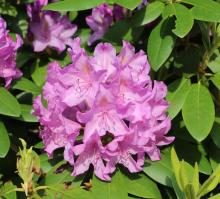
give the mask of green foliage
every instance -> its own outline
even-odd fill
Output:
[[[154,28],[149,37],[147,49],[148,54],[150,63],[152,68],[156,71],[161,67],[168,58],[173,50],[176,38],[174,34],[172,33],[170,28],[172,25],[173,24],[171,20],[164,20],[166,21],[162,21]]]
[[[168,110],[169,117],[172,119],[179,113],[182,108],[186,98],[190,89],[190,84],[191,86],[190,80],[185,78],[181,78],[183,79],[179,79],[170,84],[168,88],[168,92],[167,99],[170,104],[170,106]]]
[[[7,154],[9,150],[10,146],[10,142],[7,130],[6,129],[3,122],[0,121],[0,138],[1,136],[0,143],[0,158],[4,158]]]
[[[220,172],[220,72],[220,0],[148,0],[148,4],[140,9],[138,7],[143,0],[63,0],[51,2],[43,9],[57,11],[67,14],[72,23],[76,23],[78,28],[76,35],[80,37],[82,46],[90,55],[96,45],[88,46],[87,42],[92,32],[85,22],[85,17],[91,13],[91,9],[103,3],[107,3],[112,7],[116,3],[124,8],[126,14],[124,19],[118,21],[114,19],[101,41],[111,43],[119,51],[122,46],[122,40],[126,40],[132,43],[137,50],[141,49],[146,51],[151,68],[150,74],[152,79],[163,81],[168,87],[168,93],[166,99],[169,103],[168,115],[172,121],[172,128],[168,135],[174,136],[175,140],[172,147],[161,148],[161,161],[153,161],[146,159],[143,172],[131,174],[120,165],[114,174],[111,182],[104,182],[93,176],[91,168],[86,174],[78,177],[71,176],[73,168],[63,158],[63,151],[59,149],[54,152],[52,160],[43,150],[45,146],[38,137],[40,126],[36,117],[31,114],[34,98],[41,93],[46,78],[48,65],[51,61],[56,61],[65,66],[71,63],[71,58],[66,51],[58,53],[48,47],[44,52],[38,53],[34,52],[31,46],[31,42],[27,36],[29,20],[26,11],[26,5],[35,1],[33,0],[0,0],[0,14],[5,19],[12,38],[17,34],[23,36],[24,44],[17,52],[16,65],[23,73],[23,77],[13,81],[10,88],[4,88],[0,78],[0,131],[0,198],[9,199],[25,198],[44,199],[58,198],[67,199],[102,199],[106,198],[113,199],[151,198],[158,199],[162,198],[173,199],[220,199],[219,188]],[[19,149],[19,138],[23,139],[23,148]],[[42,98],[43,103],[47,106],[46,100]],[[18,151],[19,158],[15,157]]]
[[[192,14],[188,8],[181,4],[175,3],[167,6],[163,13],[163,16],[164,18],[173,16],[173,14],[176,18],[175,24],[175,28],[172,30],[174,34],[181,38],[185,37],[189,32],[192,29],[194,21]]]
[[[161,1],[157,1],[150,4],[134,14],[134,15],[131,22],[133,26],[140,26],[145,25],[150,23],[156,19],[161,15],[164,8],[164,3],[160,2]]]
[[[187,169],[187,166],[183,160],[180,162],[174,149],[174,147],[171,151],[171,156],[172,166],[175,177],[174,181],[176,181],[178,186],[175,190],[177,195],[184,199],[186,198],[195,199],[199,199],[203,196],[210,192],[218,185],[220,178],[219,169],[220,171],[220,164],[206,181],[201,185],[200,186],[199,177],[199,172],[197,162],[194,167],[194,171],[189,171],[191,170],[189,166]],[[190,177],[186,175],[186,171],[192,173]]]
[[[100,199],[104,198],[109,199],[113,198],[120,199],[127,199],[128,197],[128,193],[134,196],[136,196],[142,198],[151,198],[160,199],[161,197],[159,190],[154,182],[147,177],[143,174],[126,175],[119,170],[118,170],[113,177],[112,181],[111,183],[101,182],[101,181],[94,177],[93,176],[92,184],[94,187],[92,190],[92,194],[94,198]]]
[[[63,0],[63,1],[50,4],[44,7],[45,10],[64,11],[78,11],[85,10],[96,7],[97,6],[101,4],[106,2],[107,3],[113,4],[116,3],[128,9],[134,10],[141,2],[141,0],[89,0],[91,1],[83,0],[79,1],[75,0]]]
[[[1,87],[0,88],[0,114],[6,115],[10,116],[19,117],[21,113],[21,109],[19,104],[16,98],[8,91],[5,88]]]
[[[200,141],[204,140],[208,135],[210,132],[214,122],[215,113],[213,100],[208,89],[199,83],[197,84],[193,84],[190,89],[182,110],[183,118],[187,128],[192,136],[197,140]]]

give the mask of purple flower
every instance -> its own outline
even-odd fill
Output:
[[[46,0],[36,0],[34,4],[32,5],[28,5],[27,9],[28,15],[30,19],[29,28],[29,39],[30,37],[33,42],[34,51],[39,52],[44,50],[48,47],[52,48],[60,52],[66,49],[66,45],[71,46],[71,45],[73,41],[72,37],[76,31],[77,29],[76,25],[72,24],[71,23],[66,15],[65,16],[61,16],[58,12],[50,11],[43,11],[41,8],[49,2]]]
[[[104,36],[104,35],[112,23],[113,21],[113,13],[111,8],[106,4],[103,4],[99,6],[93,9],[92,8],[92,13],[90,16],[86,17],[86,21],[89,26],[93,31],[94,32],[89,39],[88,44],[89,45],[90,45]]]
[[[22,44],[23,43],[21,37],[18,35],[16,35],[16,41],[15,43],[9,35],[9,31],[7,30],[6,29],[6,23],[0,16],[0,77],[4,79],[5,79],[5,87],[7,88],[9,87],[12,80],[12,79],[16,79],[20,77],[22,74],[20,70],[16,69],[16,51]]]
[[[115,21],[118,21],[124,19],[124,18],[128,13],[129,12],[128,9],[124,8],[123,7],[116,4],[113,6],[113,14]]]
[[[88,43],[89,46],[93,44],[95,42],[103,37],[107,31],[114,21],[118,21],[124,19],[128,12],[128,10],[116,4],[112,8],[106,4],[101,4],[101,5],[97,7],[92,9],[92,13],[90,16],[86,17],[86,22],[93,32],[93,33],[90,37]]]
[[[99,136],[95,133],[94,133],[90,139],[82,144],[80,144],[74,147],[74,152],[78,157],[74,165],[74,168],[73,175],[76,176],[85,172],[89,169],[90,164],[92,164],[94,168],[94,172],[96,176],[105,181],[108,181],[112,178],[110,178],[108,173],[105,173],[105,165],[103,159],[104,148],[102,145],[102,143]]]
[[[149,76],[150,66],[148,62],[147,57],[143,51],[136,52],[133,46],[129,43],[124,41],[122,50],[118,55],[112,45],[107,43],[102,43],[97,45],[92,56],[88,56],[84,49],[80,48],[80,41],[77,37],[72,43],[71,48],[68,50],[72,59],[72,63],[62,69],[56,62],[51,63],[48,70],[48,74],[42,96],[37,97],[34,104],[34,113],[39,119],[40,123],[43,127],[40,134],[45,145],[45,149],[50,156],[56,148],[64,148],[64,159],[68,161],[74,168],[73,175],[76,176],[85,172],[93,165],[95,175],[101,179],[107,181],[111,179],[110,175],[115,171],[117,164],[121,164],[131,172],[141,172],[146,154],[152,160],[160,160],[160,152],[159,147],[170,144],[174,139],[174,137],[168,137],[167,134],[171,127],[171,122],[166,113],[169,104],[164,99],[167,93],[167,86],[162,82],[152,81]],[[42,105],[46,99],[47,106]]]

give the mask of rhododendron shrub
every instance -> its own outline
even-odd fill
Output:
[[[220,159],[219,113],[220,98],[220,0],[63,0],[0,0],[0,198],[15,199],[128,199],[142,198],[161,199],[219,199]]]

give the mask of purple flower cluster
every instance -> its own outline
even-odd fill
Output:
[[[6,29],[6,23],[0,16],[0,78],[3,78],[5,81],[5,87],[7,88],[9,87],[12,80],[13,79],[19,78],[22,74],[17,68],[16,70],[16,51],[22,44],[23,43],[21,37],[18,35],[16,35],[16,39],[15,43],[9,35],[9,31],[7,30]]]
[[[117,21],[122,19],[125,17],[128,10],[118,5],[114,5],[113,8],[112,8],[106,4],[101,4],[101,5],[97,7],[92,9],[92,13],[90,16],[86,17],[86,21],[89,27],[93,30],[93,34],[91,36],[88,41],[88,45],[91,45],[96,41],[102,38],[109,28],[115,19],[115,21]]]
[[[29,36],[30,40],[33,40],[33,43],[34,51],[38,52],[42,51],[46,48],[49,47],[54,49],[60,52],[66,49],[66,45],[70,46],[73,41],[72,37],[76,31],[77,29],[76,25],[72,24],[71,23],[66,15],[65,16],[61,16],[61,14],[57,12],[51,11],[44,11],[43,12],[42,7],[48,3],[48,0],[36,0],[34,4],[30,5],[28,5],[27,9],[28,15],[30,19],[29,28]]]
[[[72,58],[72,63],[62,69],[56,61],[50,64],[46,81],[43,91],[43,95],[37,97],[34,103],[34,114],[38,117],[43,129],[40,133],[44,143],[46,152],[51,156],[55,149],[64,147],[64,157],[74,168],[73,175],[76,176],[87,171],[90,165],[93,165],[95,175],[101,179],[106,181],[111,180],[110,174],[114,172],[117,164],[121,164],[128,168],[129,172],[141,172],[144,161],[145,155],[149,156],[151,160],[160,160],[160,153],[159,146],[167,145],[173,141],[175,137],[168,137],[166,136],[171,126],[171,122],[166,113],[169,104],[164,100],[167,92],[167,86],[162,82],[156,81],[152,81],[149,76],[150,67],[146,55],[142,50],[136,53],[134,47],[129,43],[124,40],[121,52],[117,56],[116,51],[112,45],[108,43],[101,43],[96,46],[93,56],[88,56],[85,51],[80,46],[80,39],[76,38],[69,52]],[[43,101],[47,102],[45,107]]]

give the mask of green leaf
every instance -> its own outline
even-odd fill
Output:
[[[169,117],[172,119],[177,115],[182,108],[186,98],[190,89],[190,84],[191,86],[190,80],[185,78],[180,79],[182,80],[179,79],[175,81],[168,86],[168,93],[166,98],[170,105],[168,111]]]
[[[175,195],[176,197],[173,198],[177,199],[175,198],[181,199],[185,199],[185,195],[182,190],[180,190],[179,186],[176,181],[174,174],[172,177],[171,175],[172,188],[174,189]]]
[[[192,183],[195,193],[197,193],[198,192],[200,187],[199,176],[199,170],[197,162],[194,167],[194,172],[193,176]]]
[[[41,89],[31,81],[23,77],[22,78],[15,82],[15,83],[12,88],[15,89],[16,89],[28,92],[35,94],[39,94],[41,91]]]
[[[218,89],[219,91],[220,89],[220,72],[217,73],[211,78],[210,79],[213,83]]]
[[[91,198],[91,193],[78,186],[78,187],[71,186],[67,187],[63,184],[53,184],[55,185],[50,185],[48,189],[46,190],[46,194],[48,199],[55,198],[70,199],[96,199],[92,197]]]
[[[197,199],[196,196],[196,194],[194,188],[192,184],[187,184],[184,191],[186,195],[186,198],[189,199]]]
[[[19,118],[23,121],[28,122],[38,122],[38,120],[35,116],[31,114],[32,108],[32,106],[31,105],[21,104],[20,103],[21,109],[21,118]]]
[[[9,92],[4,88],[2,87],[0,87],[0,114],[6,115],[10,116],[19,117],[21,113],[21,109],[19,104],[16,98]]]
[[[104,199],[102,198],[109,199],[128,199],[128,195],[127,184],[124,183],[124,177],[122,173],[121,173],[118,169],[113,177],[111,182],[103,182],[95,177],[93,177],[92,182],[93,187],[92,191],[92,195],[97,197],[95,198],[97,199]]]
[[[220,193],[218,194],[217,194],[213,196],[208,198],[209,199],[220,199]]]
[[[45,82],[45,80],[47,73],[47,64],[45,65],[39,65],[39,63],[36,63],[34,72],[33,72],[31,76],[33,80],[37,86],[42,87]]]
[[[213,73],[219,73],[220,71],[220,55],[219,50],[216,50],[212,57],[211,58],[208,64],[208,66],[211,70]]]
[[[51,185],[49,186],[56,184],[60,184],[66,182],[71,181],[73,180],[73,176],[72,178],[70,171],[66,170],[66,169],[59,173],[56,173],[56,170],[61,166],[67,162],[64,161],[62,161],[58,163],[50,169],[47,173],[45,178],[43,182],[46,184],[44,185]]]
[[[186,98],[182,111],[183,118],[185,123],[186,127],[191,135],[198,141],[202,141],[203,140],[207,137],[210,132],[214,122],[215,113],[214,104],[212,100],[212,98],[207,88],[202,85],[199,82],[198,84],[194,84],[192,85],[187,98]]]
[[[161,2],[157,1],[149,4],[145,7],[136,13],[134,15],[131,20],[131,24],[134,26],[140,26],[148,24],[158,18],[161,14],[164,8],[164,4]]]
[[[141,0],[107,0],[108,3],[115,4],[115,3],[122,6],[123,7],[128,9],[133,10],[143,1]],[[104,2],[106,2],[105,0]]]
[[[189,33],[193,26],[194,20],[192,15],[188,8],[181,4],[175,3],[173,4],[169,4],[173,7],[174,13],[176,17],[175,25],[175,29],[172,30],[178,37],[182,38],[186,36]]]
[[[161,160],[159,161],[153,161],[147,160],[143,170],[147,175],[157,182],[166,186],[172,187],[171,178],[173,174],[173,172],[171,164],[170,150],[166,150],[168,151],[162,151],[161,154]]]
[[[44,7],[44,10],[62,11],[78,11],[90,9],[96,7],[105,2],[104,0],[80,0],[82,1],[74,0],[65,0],[58,2],[49,4]]]
[[[185,187],[181,187],[180,178],[180,169],[181,165],[177,155],[174,148],[172,148],[171,151],[171,162],[173,171],[178,185],[181,190],[185,189],[183,188]]]
[[[7,130],[6,129],[3,123],[3,122],[0,121],[0,139],[1,137],[0,142],[0,157],[3,158],[6,156],[9,150],[10,146],[10,141]]]
[[[179,172],[180,186],[181,184],[180,189],[181,187],[183,191],[184,190],[186,186],[189,182],[188,175],[187,177],[186,172],[185,163],[183,159],[180,164]]]
[[[176,37],[171,31],[172,24],[170,23],[173,21],[167,20],[163,21],[162,21],[154,28],[149,37],[147,48],[148,55],[149,57],[149,61],[153,69],[156,71],[161,67],[168,58],[170,55],[173,49],[175,43]]]
[[[182,0],[183,4],[184,3],[190,4],[194,6],[191,10],[193,15],[195,19],[203,21],[214,22],[220,22],[220,14],[219,9],[220,11],[220,5],[219,3],[212,0]]]
[[[113,177],[111,182],[105,182],[101,181],[95,177],[93,177],[92,182],[93,187],[92,190],[92,194],[95,198],[100,199],[106,198],[107,199],[128,199],[128,193],[137,197],[144,198],[150,198],[161,199],[161,196],[156,184],[147,177],[146,175],[142,174],[130,174],[126,175],[125,173],[118,169]]]
[[[178,198],[179,199],[186,199],[185,192],[187,190],[184,190],[189,188],[186,188],[189,183],[190,185],[193,177],[193,167],[186,162],[182,161],[181,162],[180,168],[179,173],[180,180],[181,186],[180,188],[179,184],[178,186],[177,179],[173,177],[175,176],[171,176],[172,185]],[[189,191],[188,189],[187,191]]]
[[[160,192],[156,184],[145,175],[143,174],[128,174],[129,177],[125,176],[124,177],[124,184],[128,185],[127,186],[127,191],[128,193],[141,198],[151,198],[160,199],[161,197]],[[147,190],[146,188],[147,186]]]
[[[213,190],[218,184],[220,180],[220,165],[218,165],[218,166],[212,174],[202,185],[197,194],[198,199],[199,198],[205,195]]]
[[[4,199],[14,199],[18,198],[16,196],[16,192],[13,190],[17,187],[10,181],[6,182],[3,186],[0,187],[0,197],[1,199],[1,195]]]

